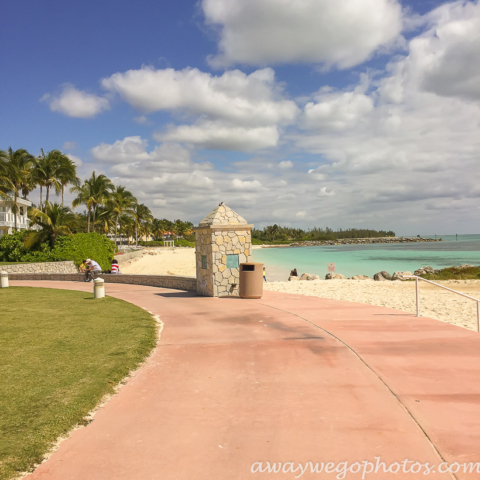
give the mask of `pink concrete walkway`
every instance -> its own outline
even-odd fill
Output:
[[[159,315],[166,326],[154,355],[105,407],[99,410],[90,426],[76,431],[28,479],[77,480],[219,480],[260,478],[362,479],[362,471],[339,476],[345,462],[386,462],[397,473],[385,473],[382,467],[364,477],[378,479],[479,479],[480,473],[439,473],[440,462],[480,462],[480,334],[429,319],[419,319],[401,312],[378,307],[266,291],[262,300],[217,299],[198,297],[184,292],[150,287],[107,284],[107,293],[146,308]],[[258,462],[284,462],[299,464],[336,462],[336,473],[312,473],[310,464],[304,473],[258,473]],[[90,290],[92,285],[54,282],[11,282],[15,285]],[[406,473],[416,461],[436,468],[427,476],[423,466],[419,473]],[[288,472],[292,465],[282,465]]]

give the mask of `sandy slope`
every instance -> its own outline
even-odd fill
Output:
[[[132,264],[121,265],[121,272],[127,274],[169,275],[190,276],[195,276],[195,250],[192,248],[186,248],[166,249],[159,248],[155,249],[147,250],[142,258],[131,263]]]
[[[269,282],[265,284],[265,289],[369,304],[393,308],[411,313],[415,312],[415,291],[413,282],[385,282],[342,280],[327,281],[323,280],[316,281],[282,282]],[[422,282],[420,286],[421,315],[426,316],[469,328],[476,329],[476,302]],[[195,249],[179,248],[174,250],[152,249],[141,258],[130,265],[120,267],[123,273],[144,274],[164,274],[188,276],[195,276]],[[469,281],[455,281],[441,282],[446,286],[480,299],[480,281],[471,280]]]

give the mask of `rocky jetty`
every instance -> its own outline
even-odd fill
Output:
[[[295,242],[288,245],[291,247],[317,246],[334,245],[343,245],[366,244],[389,243],[433,242],[443,241],[440,239],[434,239],[414,237],[374,237],[370,238],[360,238],[344,239],[324,241],[309,241]]]

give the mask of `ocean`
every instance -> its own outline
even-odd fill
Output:
[[[419,243],[352,245],[273,248],[253,249],[253,261],[264,263],[267,271],[267,280],[274,281],[286,281],[291,270],[296,268],[299,275],[306,273],[317,274],[323,279],[328,272],[328,263],[335,263],[335,272],[349,277],[359,274],[371,276],[383,270],[387,271],[391,274],[395,271],[414,271],[423,266],[431,266],[436,269],[465,264],[480,266],[480,235],[437,235],[436,239],[441,237],[443,242]],[[422,238],[435,238],[431,236]]]

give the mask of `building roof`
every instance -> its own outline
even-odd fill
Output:
[[[246,225],[247,221],[242,217],[225,204],[222,202],[208,215],[200,222],[199,226],[218,225]]]
[[[31,206],[32,204],[32,202],[28,200],[21,198],[18,197],[17,200],[17,204],[20,205]],[[9,204],[9,205],[14,203],[14,202],[13,198],[9,199],[1,199],[0,197],[0,204],[4,205]]]

